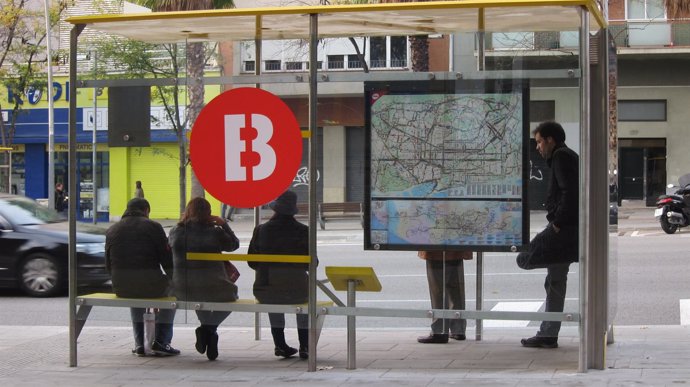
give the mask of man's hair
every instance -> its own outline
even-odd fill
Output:
[[[150,205],[148,201],[146,199],[142,198],[132,198],[127,204],[127,210],[128,212],[135,211],[144,212],[148,210],[150,211]]]
[[[565,143],[566,137],[565,132],[562,126],[558,123],[554,121],[547,121],[539,124],[533,131],[533,135],[539,134],[543,138],[552,137],[557,144]]]

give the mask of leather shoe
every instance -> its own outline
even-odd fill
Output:
[[[466,340],[466,335],[464,334],[450,334],[450,336],[449,337],[455,340],[462,341]]]
[[[431,334],[427,336],[421,336],[416,339],[420,343],[430,343],[443,344],[448,343],[448,335],[446,334]]]
[[[289,358],[295,355],[298,351],[298,350],[292,347],[286,346],[288,347],[283,348],[275,347],[274,352],[275,356],[286,358]]]
[[[557,344],[558,337],[552,337],[534,336],[534,337],[523,339],[521,341],[522,346],[526,347],[537,348],[558,348],[558,342]]]

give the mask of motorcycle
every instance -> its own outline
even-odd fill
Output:
[[[690,225],[690,173],[680,177],[678,181],[679,185],[668,184],[668,188],[678,188],[673,194],[667,195],[660,195],[656,203],[657,208],[654,213],[655,218],[659,221],[662,229],[668,234],[673,234],[681,228]]]

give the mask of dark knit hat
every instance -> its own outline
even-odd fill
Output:
[[[269,207],[277,213],[285,215],[294,215],[298,213],[297,202],[297,195],[291,190],[286,191],[273,201],[269,203]]]

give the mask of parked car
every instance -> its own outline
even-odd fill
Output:
[[[18,288],[30,296],[41,297],[53,296],[65,291],[68,283],[68,222],[54,210],[41,205],[29,198],[6,194],[0,194],[0,287],[11,288]],[[105,240],[104,231],[89,225],[80,225],[80,230],[76,236],[77,262],[77,277],[78,285],[95,286],[104,284],[111,279],[105,267]],[[81,229],[89,226],[88,230]]]

